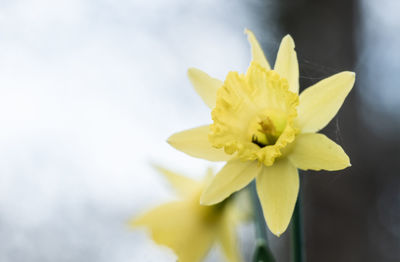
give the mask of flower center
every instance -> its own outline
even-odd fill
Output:
[[[249,129],[249,133],[251,137],[251,142],[257,145],[261,148],[270,145],[274,145],[280,136],[283,132],[286,126],[287,122],[287,118],[286,114],[278,110],[273,110],[269,109],[264,112],[261,116],[257,116],[250,124]]]
[[[217,96],[216,105],[212,112],[213,123],[210,127],[209,140],[213,147],[218,148],[224,148],[225,153],[233,155],[243,160],[257,160],[267,166],[271,166],[277,157],[281,155],[281,149],[294,140],[296,134],[296,130],[293,124],[293,120],[297,115],[297,107],[299,100],[298,95],[289,91],[288,86],[288,81],[280,76],[273,70],[268,71],[253,61],[245,75],[232,72],[228,74],[222,87],[218,89]]]

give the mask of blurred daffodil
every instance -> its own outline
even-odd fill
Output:
[[[180,175],[158,166],[157,168],[168,180],[177,192],[182,200],[167,203],[160,206],[131,221],[130,225],[136,227],[143,226],[148,228],[154,241],[159,244],[164,245],[172,249],[177,256],[179,262],[192,262],[201,261],[206,255],[215,242],[219,243],[227,261],[237,262],[241,261],[236,242],[236,237],[235,230],[238,223],[245,218],[237,210],[232,197],[216,205],[210,206],[204,206],[200,205],[199,201],[201,193],[206,183],[208,183],[213,175],[210,169],[208,176],[201,182]]]
[[[298,168],[305,170],[339,170],[350,166],[349,158],[341,147],[324,135],[317,132],[326,126],[337,113],[354,84],[355,76],[354,72],[342,72],[322,80],[305,90],[299,96],[299,72],[294,40],[288,35],[282,39],[275,64],[272,70],[253,32],[246,30],[251,47],[253,60],[246,73],[229,72],[224,82],[218,80],[197,69],[189,69],[188,75],[195,89],[212,111],[213,124],[198,127],[172,135],[168,140],[172,146],[192,156],[214,161],[229,161],[212,180],[201,196],[201,203],[207,205],[218,203],[256,179],[257,191],[268,227],[277,237],[285,231],[290,221],[298,194],[299,186]]]

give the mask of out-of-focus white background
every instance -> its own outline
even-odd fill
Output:
[[[247,3],[239,1],[171,1],[51,0],[18,0],[0,2],[0,238],[0,261],[174,261],[174,255],[168,249],[155,246],[143,230],[131,231],[125,223],[132,217],[174,197],[167,184],[148,164],[153,161],[200,179],[209,163],[192,158],[174,150],[165,141],[171,133],[210,122],[210,111],[195,93],[186,77],[187,67],[194,66],[222,79],[229,70],[244,71],[251,59],[244,29],[255,27]],[[255,8],[258,1],[252,1],[250,7]]]

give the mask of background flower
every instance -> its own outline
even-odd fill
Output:
[[[179,261],[186,262],[191,262],[202,261],[213,245],[215,243],[219,243],[227,261],[232,262],[241,261],[239,250],[237,245],[236,228],[242,216],[238,214],[240,211],[236,209],[233,199],[227,200],[217,205],[211,206],[204,206],[200,205],[200,196],[204,186],[207,184],[213,175],[211,169],[201,183],[163,168],[158,168],[159,171],[165,175],[182,199],[177,201],[167,203],[159,206],[134,219],[130,224],[136,227],[143,226],[148,228],[154,241],[162,245],[166,245],[175,252]]]

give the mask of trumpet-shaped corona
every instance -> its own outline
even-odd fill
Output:
[[[229,73],[222,87],[218,90],[217,95],[216,105],[212,112],[212,118],[215,122],[210,126],[209,141],[216,148],[223,148],[226,153],[232,155],[236,153],[239,158],[243,160],[257,160],[267,166],[271,166],[276,158],[281,155],[281,149],[294,140],[296,132],[294,125],[294,119],[297,115],[298,95],[289,91],[287,79],[281,78],[274,70],[267,71],[254,61],[250,66],[246,75],[240,75],[235,72]]]

